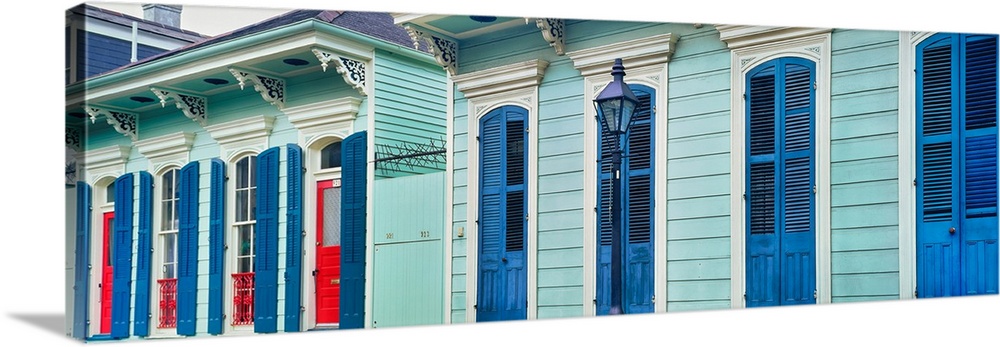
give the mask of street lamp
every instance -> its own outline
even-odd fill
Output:
[[[640,103],[629,87],[622,79],[625,74],[622,59],[617,58],[612,68],[613,79],[600,93],[594,101],[598,119],[602,126],[602,132],[613,135],[614,139],[611,151],[611,197],[609,207],[612,230],[611,245],[611,299],[609,315],[623,314],[622,303],[624,280],[621,267],[624,262],[621,222],[622,190],[620,186],[620,174],[622,155],[620,143],[623,135],[627,134],[634,118],[634,113]]]

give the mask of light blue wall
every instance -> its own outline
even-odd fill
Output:
[[[834,302],[892,299],[899,297],[898,184],[898,163],[897,146],[899,33],[891,31],[835,30],[832,35],[831,118],[831,250],[832,294]]]
[[[445,139],[446,97],[446,77],[443,69],[438,66],[419,62],[414,59],[376,49],[376,58],[374,63],[376,79],[374,91],[375,95],[375,126],[374,132],[376,148],[370,149],[382,154],[388,154],[382,146],[394,146],[404,142],[414,144],[427,144],[433,139],[439,147],[445,147],[441,142]],[[382,170],[382,164],[377,164],[376,174],[380,177],[391,177],[413,173],[424,173],[444,170],[445,166],[443,160],[439,163],[427,163],[411,168],[401,164],[399,171]]]

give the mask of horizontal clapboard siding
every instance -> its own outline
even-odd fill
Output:
[[[884,31],[834,30],[831,40],[831,185],[831,289],[833,302],[846,302],[898,298],[899,277],[897,148],[898,68],[898,32]]]
[[[438,145],[445,136],[446,106],[445,77],[440,67],[421,63],[408,58],[377,50],[374,64],[376,81],[375,86],[375,126],[374,139],[376,147],[370,150],[380,153],[379,145],[394,145],[404,142],[420,144],[427,144],[433,139]],[[401,164],[399,172],[379,169],[375,172],[378,177],[391,177],[415,173],[423,173],[444,170],[444,162],[411,168]]]
[[[728,308],[730,292],[730,208],[729,200],[730,132],[730,52],[719,39],[718,32],[713,30],[703,30],[688,36],[683,36],[669,65],[668,89],[667,160],[667,234],[666,247],[667,271],[656,276],[667,276],[667,311],[677,311]]]

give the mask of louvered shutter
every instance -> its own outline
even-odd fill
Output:
[[[79,180],[76,184],[76,218],[75,249],[74,276],[73,318],[72,333],[74,338],[83,339],[87,338],[88,322],[89,275],[91,266],[90,261],[90,237],[92,196],[92,188],[85,182]]]
[[[814,165],[815,64],[802,58],[779,58],[756,67],[747,76],[747,181],[746,201],[747,207],[747,306],[760,306],[814,303],[815,279],[815,172]]]
[[[153,176],[148,172],[142,171],[138,173],[139,179],[139,191],[138,206],[139,214],[136,255],[136,276],[134,310],[134,335],[144,337],[149,335],[150,307],[152,242],[153,198]]]
[[[280,147],[273,147],[264,151],[257,157],[256,208],[256,221],[254,237],[255,256],[254,283],[254,331],[260,333],[269,333],[277,331],[277,294],[278,194]]]
[[[210,178],[209,237],[208,318],[208,325],[207,330],[209,334],[219,334],[223,333],[224,311],[225,302],[223,298],[225,273],[225,203],[225,191],[226,171],[225,164],[220,158],[213,158],[210,162]]]
[[[180,176],[178,184],[179,195],[178,208],[178,278],[176,306],[177,318],[177,335],[195,336],[196,324],[198,249],[198,217],[199,195],[199,162],[193,161],[184,166],[180,171]]]
[[[636,110],[633,123],[628,134],[622,168],[623,186],[623,209],[622,213],[625,233],[623,240],[625,262],[622,267],[625,278],[623,285],[623,310],[627,313],[639,313],[654,312],[653,302],[654,288],[652,232],[653,228],[653,200],[654,116],[653,109],[655,105],[652,88],[634,84],[631,88],[641,104]]]
[[[477,321],[491,321],[500,319],[501,299],[504,295],[501,291],[504,281],[504,275],[500,261],[504,246],[504,212],[506,208],[503,195],[504,182],[503,137],[504,117],[498,109],[483,117],[480,128],[481,133],[479,137],[481,165],[480,176],[479,227],[478,284],[479,290],[477,296]]]
[[[364,328],[364,294],[366,247],[366,196],[367,174],[367,131],[361,131],[347,137],[342,143],[342,175],[341,236],[341,288],[340,329]]]
[[[129,336],[131,293],[133,226],[134,197],[134,175],[129,172],[115,179],[115,193],[114,212],[116,217],[114,221],[114,253],[113,257],[114,262],[112,294],[111,329],[110,334],[112,338],[124,338]]]
[[[301,284],[302,238],[302,220],[303,182],[302,177],[304,170],[302,159],[303,153],[301,147],[291,143],[287,145],[286,214],[286,264],[284,276],[285,286],[285,332],[300,331]]]
[[[507,291],[503,305],[505,309],[501,315],[502,319],[525,319],[527,311],[526,258],[525,248],[527,229],[526,219],[527,215],[525,191],[527,170],[526,113],[523,108],[506,106],[501,109],[505,116],[504,123],[503,164],[504,186],[504,242],[501,262],[505,272],[504,281]]]
[[[917,278],[918,297],[930,297],[997,293],[997,130],[997,35],[936,34],[917,46],[917,225]]]

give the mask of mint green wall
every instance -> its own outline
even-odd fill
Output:
[[[730,52],[712,26],[705,26],[698,31],[681,37],[668,68],[667,135],[657,135],[657,140],[667,138],[667,163],[656,167],[666,169],[667,207],[666,244],[667,270],[655,275],[667,277],[667,311],[698,310],[730,307],[730,239],[731,229],[730,206]],[[657,112],[658,121],[662,120],[663,112]]]
[[[371,230],[374,242],[372,313],[371,317],[374,327],[433,324],[443,323],[444,277],[444,255],[443,251],[445,172],[440,172],[376,180],[374,187],[373,205],[374,221]]]
[[[898,190],[897,122],[898,116],[898,73],[899,33],[892,31],[835,30],[832,37],[831,126],[831,236],[832,298],[834,302],[892,299],[899,297]]]
[[[374,64],[376,80],[375,85],[375,126],[374,132],[376,148],[370,149],[379,152],[378,145],[397,145],[400,141],[419,144],[427,144],[431,138],[441,146],[440,141],[445,138],[446,96],[446,78],[443,70],[438,66],[417,62],[416,60],[377,49]],[[391,172],[377,169],[376,175],[389,177],[412,173],[423,173],[444,170],[444,163],[439,164],[411,168],[400,166],[401,172]]]

